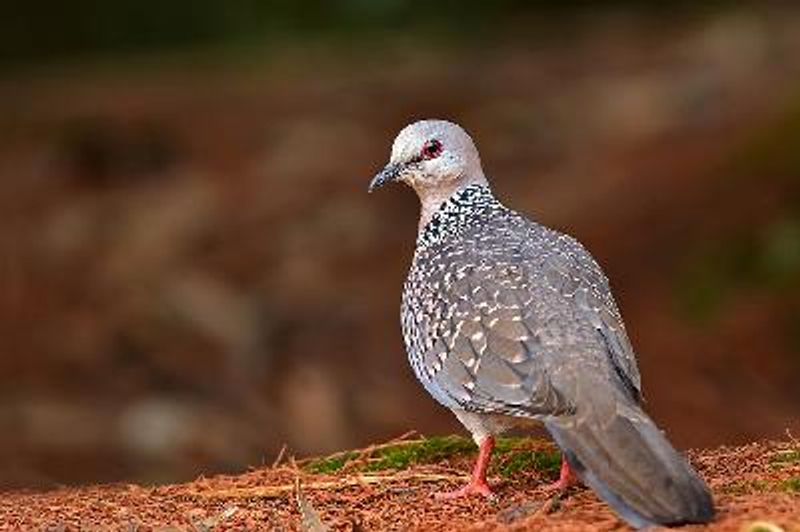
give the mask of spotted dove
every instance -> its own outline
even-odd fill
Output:
[[[451,409],[481,449],[470,484],[446,497],[491,493],[485,477],[496,434],[537,421],[543,423],[564,456],[558,485],[564,488],[577,476],[633,527],[709,522],[715,511],[708,488],[643,410],[640,377],[634,353],[607,280],[597,263],[576,239],[539,224],[504,206],[495,198],[484,175],[477,150],[470,136],[456,124],[439,120],[423,120],[403,128],[393,143],[389,164],[371,180],[370,191],[395,180],[413,187],[422,203],[415,253],[402,296],[401,315],[402,331],[411,366],[426,390],[441,404]]]

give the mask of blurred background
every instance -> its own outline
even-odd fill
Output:
[[[271,463],[283,444],[298,456],[364,445],[415,429],[424,434],[462,432],[455,419],[425,393],[408,368],[399,330],[399,296],[416,237],[417,202],[411,191],[398,187],[367,196],[367,182],[386,160],[394,136],[406,123],[426,116],[455,119],[473,134],[496,192],[506,203],[582,240],[606,268],[639,357],[648,409],[680,447],[739,443],[800,433],[800,13],[793,2],[592,2],[580,2],[345,0],[327,2],[79,0],[65,3],[6,3],[0,17],[0,487],[37,487],[105,481],[171,482]]]

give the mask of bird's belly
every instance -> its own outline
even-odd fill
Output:
[[[501,434],[511,429],[518,428],[534,428],[539,422],[533,419],[500,414],[486,414],[471,412],[458,408],[452,409],[457,418],[471,434],[476,444],[480,445],[480,443],[486,436]]]

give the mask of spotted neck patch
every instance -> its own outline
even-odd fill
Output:
[[[438,242],[446,236],[454,236],[462,229],[468,226],[471,220],[475,219],[475,213],[481,211],[483,207],[494,205],[500,206],[488,186],[484,184],[472,184],[458,191],[442,204],[420,233],[417,240],[417,246],[427,247]]]

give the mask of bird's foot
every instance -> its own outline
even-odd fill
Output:
[[[434,498],[448,500],[475,495],[479,495],[489,499],[494,499],[495,496],[488,484],[486,480],[486,474],[491,454],[495,444],[494,437],[490,435],[486,437],[480,442],[478,458],[474,467],[470,482],[465,486],[455,491],[449,492],[440,492],[436,494]]]
[[[471,481],[470,483],[455,491],[443,492],[439,492],[434,495],[435,498],[439,500],[448,500],[477,495],[490,499],[494,499],[496,496],[489,486],[485,481]]]
[[[579,485],[579,480],[570,480],[566,481],[562,479],[558,479],[560,480],[548,484],[544,487],[548,491],[565,491],[571,487]]]
[[[580,482],[576,474],[570,467],[566,459],[562,458],[559,480],[546,486],[546,489],[553,491],[564,491],[571,487],[579,484]]]

